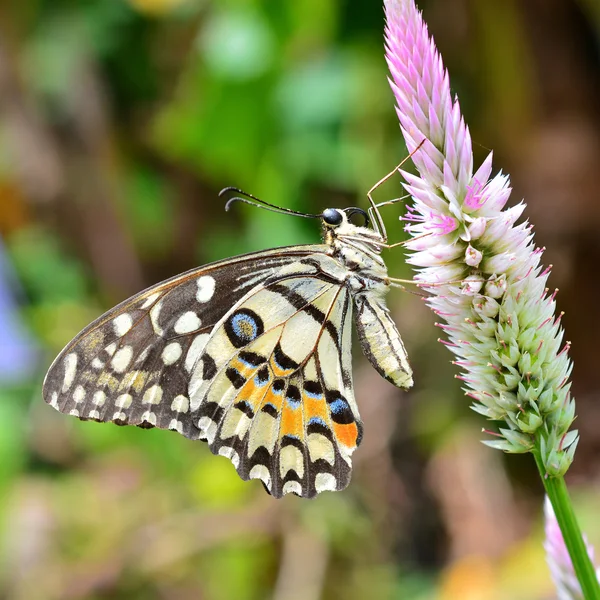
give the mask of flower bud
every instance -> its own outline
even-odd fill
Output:
[[[484,282],[483,278],[479,275],[471,275],[463,280],[461,284],[461,292],[463,295],[472,296],[478,294],[482,287]]]
[[[494,274],[487,282],[485,286],[485,295],[489,296],[492,298],[501,298],[505,293],[507,288],[507,284],[505,275],[495,276]]]
[[[485,232],[487,221],[485,217],[478,217],[469,225],[468,230],[470,235],[470,239],[473,240],[478,239]]]
[[[469,244],[466,250],[465,255],[465,260],[466,264],[472,267],[477,267],[480,263],[482,259],[482,252],[474,248]]]

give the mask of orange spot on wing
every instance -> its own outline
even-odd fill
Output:
[[[280,393],[276,395],[270,387],[266,395],[263,404],[270,403],[275,407],[278,412],[280,412],[282,408],[283,402],[283,394]]]
[[[309,397],[305,392],[303,395],[303,401],[305,413],[307,421],[314,417],[319,417],[327,424],[330,418],[330,417],[325,398],[317,399]]]
[[[280,437],[287,435],[294,435],[301,439],[304,439],[303,430],[303,423],[302,410],[301,406],[296,409],[293,409],[286,404],[283,408],[282,413],[282,417],[280,433]]]
[[[263,404],[263,398],[265,395],[266,388],[263,386],[260,387],[255,384],[254,378],[250,378],[240,389],[236,397],[237,400],[246,400],[251,406],[255,413],[259,410]]]
[[[339,424],[334,422],[333,425],[334,434],[339,443],[349,448],[355,448],[358,436],[358,428],[356,423],[344,424]]]

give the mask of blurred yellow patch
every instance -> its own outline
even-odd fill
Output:
[[[205,460],[199,461],[190,476],[190,484],[194,497],[206,507],[219,507],[240,505],[246,502],[250,494],[255,491],[255,486],[242,480],[238,475],[231,462],[223,457],[208,456]]]
[[[129,3],[137,10],[144,13],[155,15],[159,15],[166,14],[184,4],[190,3],[198,0],[128,0]]]
[[[457,561],[449,567],[442,576],[440,600],[500,600],[496,593],[497,587],[497,574],[491,562],[485,557],[470,556]]]

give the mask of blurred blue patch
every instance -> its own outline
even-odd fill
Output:
[[[19,315],[16,297],[19,291],[19,284],[8,260],[3,243],[0,237],[0,384],[17,382],[31,376],[36,366],[38,353],[36,345],[33,339],[26,329]]]

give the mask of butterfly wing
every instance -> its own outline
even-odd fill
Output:
[[[327,255],[323,245],[286,248],[243,256],[196,269],[141,292],[103,315],[79,334],[57,357],[44,381],[44,399],[59,411],[84,419],[175,430],[188,438],[207,440],[213,453],[229,457],[243,479],[260,479],[275,498],[290,493],[311,498],[323,490],[341,490],[349,483],[351,467],[350,456],[360,442],[362,428],[352,390],[350,345],[352,302],[344,282],[346,271],[340,263]]]
[[[300,270],[308,268],[302,262],[326,250],[322,245],[283,248],[250,254],[214,263],[185,273],[147,289],[113,308],[87,327],[69,343],[52,364],[45,378],[43,392],[45,401],[61,412],[85,419],[176,430],[187,437],[198,439],[198,430],[189,417],[188,387],[191,373],[214,326],[233,305],[249,291],[284,268],[295,265]]]
[[[215,328],[192,375],[190,383],[190,400],[193,420],[198,426],[201,438],[207,440],[212,452],[230,458],[242,479],[261,479],[269,492],[276,497],[291,493],[312,498],[321,491],[343,489],[349,483],[351,467],[350,456],[360,442],[362,429],[352,389],[350,344],[352,304],[349,291],[342,283],[320,269],[316,273],[288,274],[284,268],[277,278],[254,289],[227,314]],[[332,259],[320,257],[321,268],[326,263]]]

